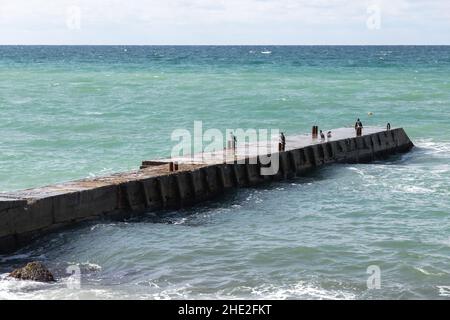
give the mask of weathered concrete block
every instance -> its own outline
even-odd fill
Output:
[[[233,169],[233,165],[225,164],[221,165],[216,166],[218,167],[219,173],[222,178],[222,184],[224,188],[231,188],[235,186],[234,174]]]
[[[4,198],[0,196],[0,212],[10,209],[20,207],[25,207],[27,204],[27,200],[21,199],[8,198]]]
[[[222,190],[221,188],[221,184],[218,178],[217,170],[216,170],[215,166],[208,166],[200,169],[204,172],[204,174],[206,181],[207,189],[209,194],[216,194]]]
[[[345,162],[348,163],[358,163],[359,161],[359,150],[358,146],[357,141],[360,137],[354,137],[356,138],[347,139],[343,140],[345,141],[346,149],[346,155]],[[360,143],[362,147],[362,140]]]
[[[345,145],[344,141],[332,141],[330,143],[332,150],[333,156],[336,162],[342,162],[345,158],[345,153],[344,151]]]
[[[76,191],[70,193],[64,194],[60,196],[56,196],[54,199],[53,206],[50,210],[54,210],[54,221],[55,223],[67,221],[72,221],[80,218],[79,214],[81,203],[81,193],[84,191]]]
[[[332,146],[330,142],[328,142],[323,144],[322,145],[323,152],[324,158],[324,164],[332,163],[335,162]]]
[[[261,175],[261,163],[259,158],[257,157],[252,157],[248,159],[247,159],[245,167],[246,178],[245,179],[248,183],[250,185],[255,185],[260,183],[265,180],[264,179]]]
[[[163,207],[167,208],[180,206],[180,201],[178,193],[178,187],[173,175],[158,176],[158,178],[161,196]]]
[[[0,253],[7,253],[12,251],[18,247],[19,245],[16,239],[16,238],[15,234],[9,234],[11,235],[1,236],[0,237]]]
[[[364,143],[364,138],[361,136],[354,138],[354,139],[356,145],[356,149],[361,150],[365,148]]]
[[[385,131],[385,134],[389,143],[389,145],[391,148],[395,148],[397,145],[396,146],[395,135],[395,131]]]
[[[147,189],[144,180],[139,180],[138,183],[140,187],[142,192],[143,202],[146,209],[148,209],[152,206],[151,205],[149,194],[147,191]]]
[[[78,191],[60,195],[53,197],[53,201],[54,223],[58,223],[77,220],[93,216],[99,216],[101,215],[117,209],[118,201],[118,185],[109,185],[91,189]]]
[[[271,156],[271,161],[270,165],[266,165],[267,168],[271,167],[271,170],[274,174],[266,176],[263,178],[269,181],[280,181],[286,178],[285,173],[287,169],[285,168],[289,165],[286,162],[286,158],[282,156],[283,151],[278,153],[273,153]],[[276,168],[276,161],[278,161],[278,168]]]
[[[300,153],[301,165],[300,169],[303,170],[312,167],[314,164],[314,160],[310,157],[313,157],[309,154],[308,153],[308,149],[306,148],[302,148],[301,150],[300,148]],[[312,153],[312,150],[311,151]]]
[[[306,148],[300,148],[302,149],[298,149],[299,159],[299,165],[297,168],[297,175],[301,175],[306,173],[306,172],[310,171],[313,166],[313,164],[311,161],[310,156],[307,151]]]
[[[347,153],[347,157],[348,157],[348,153],[355,151],[356,147],[354,141],[354,139],[349,139],[351,138],[344,140],[345,148],[345,152]]]
[[[53,206],[54,200],[58,197],[51,197],[47,198],[40,199],[30,203],[26,208],[16,208],[8,211],[13,222],[14,233],[19,234],[33,231],[46,228],[50,226],[54,223]]]
[[[395,138],[397,147],[397,151],[402,152],[406,152],[410,150],[410,149],[414,147],[414,145],[402,127],[394,130]]]
[[[19,209],[16,208],[8,210],[4,210],[0,212],[0,237],[2,237],[14,234],[15,232],[14,220],[14,216],[17,212],[18,210]],[[26,208],[22,208],[23,211]]]
[[[372,142],[373,148],[373,154],[375,155],[383,150],[383,148],[382,143],[380,138],[377,134],[373,134],[369,136]]]
[[[381,142],[383,150],[385,150],[389,145],[389,141],[387,139],[385,132],[381,132],[377,133],[377,134]]]
[[[249,185],[256,185],[264,181],[264,179],[261,175],[260,165],[256,164],[248,164],[247,166],[246,164],[246,169],[247,179],[249,183]]]
[[[200,200],[205,199],[208,192],[206,183],[206,179],[204,178],[203,171],[196,169],[198,170],[193,170],[191,173],[191,177],[194,188],[195,196],[196,200]]]
[[[141,182],[145,191],[146,197],[148,198],[148,202],[146,202],[147,206],[147,209],[151,210],[155,210],[160,208],[164,205],[163,204],[160,188],[159,183],[156,177],[152,177],[152,178],[142,180]]]
[[[170,162],[166,161],[150,160],[146,161],[144,161],[142,162],[142,166],[149,167],[153,166],[157,166],[168,165],[169,163]]]
[[[287,150],[289,160],[293,169],[294,175],[296,176],[300,171],[301,164],[301,160],[300,149],[296,149],[288,151]]]
[[[312,146],[311,146],[303,148],[307,161],[311,166],[312,167],[316,166],[316,156],[318,156],[318,155],[314,150]]]
[[[129,210],[134,211],[141,211],[145,209],[147,203],[141,181],[129,181],[123,183],[119,185],[120,198],[119,203],[121,209]]]
[[[320,166],[324,164],[324,154],[322,146],[323,145],[317,144],[311,147],[313,151],[315,163],[315,166]]]
[[[355,161],[362,162],[367,162],[371,161],[373,157],[373,153],[371,147],[371,142],[367,143],[366,138],[369,138],[364,136],[359,136],[361,137],[356,137],[355,140],[357,151],[357,160]]]
[[[367,149],[368,149],[372,151],[373,149],[373,144],[370,136],[363,136],[362,139],[363,137],[364,148]]]
[[[246,173],[245,165],[243,164],[233,164],[233,169],[234,177],[237,186],[247,186],[248,184]]]
[[[97,188],[81,193],[81,202],[80,211],[86,212],[81,215],[86,217],[93,216],[100,214],[105,214],[109,212],[117,209],[118,185],[110,185]]]
[[[376,154],[375,152],[375,157],[380,158],[385,158],[391,155],[392,151],[395,150],[395,146],[392,141],[392,137],[389,140],[387,132],[380,132],[376,134],[381,143],[380,149]]]
[[[396,143],[393,137],[392,131],[385,131],[381,133],[381,135],[384,139],[385,144],[384,151],[384,152],[386,156],[390,154],[391,153],[395,153],[396,147]]]
[[[294,165],[292,162],[291,157],[289,152],[281,152],[279,153],[280,159],[280,168],[282,172],[283,179],[287,179],[295,177],[296,171],[295,163]]]
[[[178,188],[178,190],[180,201],[181,206],[182,206],[193,203],[195,199],[195,191],[194,191],[192,183],[190,174],[187,172],[181,172],[181,173],[174,175]]]

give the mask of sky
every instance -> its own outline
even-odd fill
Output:
[[[450,0],[126,0],[0,0],[0,44],[55,44],[80,45],[84,44],[167,45],[322,45],[328,44],[355,45],[385,44],[389,45],[426,44],[450,44]]]

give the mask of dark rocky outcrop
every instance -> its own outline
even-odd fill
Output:
[[[30,262],[25,267],[17,269],[10,273],[9,276],[17,279],[24,280],[28,280],[42,282],[54,282],[55,280],[52,274],[42,263],[38,262]]]

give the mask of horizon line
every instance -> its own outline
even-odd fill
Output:
[[[293,46],[425,46],[450,46],[450,44],[44,44],[46,43],[38,44],[40,43],[32,44],[1,44],[0,42],[0,46],[162,46],[215,46],[219,47],[236,46]]]

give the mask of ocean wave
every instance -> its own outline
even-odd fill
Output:
[[[8,262],[15,260],[21,260],[28,259],[30,256],[30,254],[15,254],[17,255],[5,256],[1,256],[0,254],[0,261],[1,263]]]
[[[184,218],[177,219],[173,221],[173,224],[176,225],[181,225],[186,223],[187,219],[186,217],[182,217]]]
[[[327,289],[322,288],[313,284],[307,283],[302,281],[291,285],[282,285],[264,284],[256,287],[244,286],[240,286],[229,289],[219,290],[215,293],[203,293],[195,292],[195,287],[188,283],[176,286],[171,286],[161,290],[160,286],[152,283],[151,287],[158,290],[157,292],[137,294],[136,299],[170,300],[177,299],[224,299],[228,300],[243,299],[253,299],[257,300],[270,299],[277,300],[298,299],[321,300],[353,300],[357,298],[356,294],[352,292],[343,290]]]
[[[72,276],[59,279],[56,283],[51,284],[13,279],[0,274],[0,299],[117,299],[141,299],[164,300],[189,299],[253,299],[257,300],[266,299],[282,300],[291,299],[326,300],[350,300],[357,299],[357,294],[346,289],[327,289],[315,284],[302,281],[295,283],[282,285],[268,284],[263,284],[253,287],[244,285],[208,293],[198,291],[195,285],[187,282],[177,284],[167,283],[163,284],[150,280],[133,284],[131,291],[129,285],[122,289],[117,290],[115,286],[110,288],[108,287],[82,283],[80,288],[74,287],[74,280]]]
[[[414,269],[425,275],[430,276],[441,276],[446,274],[444,273],[439,272],[435,273],[431,272],[426,270],[426,269],[418,267],[414,267]]]
[[[427,194],[435,192],[435,190],[433,189],[423,187],[415,186],[404,186],[401,188],[401,192],[407,193],[418,194]]]
[[[437,287],[439,291],[439,296],[444,297],[450,297],[450,286],[437,286]]]
[[[70,287],[73,286],[73,282],[70,277],[57,282],[52,284],[51,284],[19,280],[9,278],[7,279],[0,279],[0,300],[72,300],[81,299],[85,300],[112,299],[120,299],[124,297],[118,293],[104,289],[82,288],[81,289]]]
[[[19,280],[9,277],[8,273],[0,275],[0,300],[19,299],[28,299],[33,298],[37,296],[36,292],[40,291],[41,293],[50,288],[52,284],[31,281]]]
[[[426,154],[435,155],[443,155],[447,158],[450,158],[450,142],[437,142],[433,140],[429,139],[423,139],[415,142],[415,144],[418,150]]]
[[[85,115],[102,115],[105,113],[100,112],[88,111],[83,114]]]
[[[90,231],[95,231],[96,229],[100,229],[105,228],[110,229],[116,227],[119,223],[115,223],[111,222],[112,223],[99,223],[94,225],[90,227]],[[122,224],[126,224],[126,222],[120,222],[121,225]]]
[[[364,168],[351,167],[347,167],[347,169],[354,172],[360,176],[364,178],[374,177],[372,176],[374,175],[370,175],[367,170],[362,169]]]
[[[46,283],[16,279],[8,277],[8,274],[0,274],[0,300],[40,300],[44,299],[49,300],[61,300],[84,299],[90,300],[101,299],[123,299],[124,295],[123,292],[110,290],[106,288],[95,288],[81,284],[79,287],[77,284],[77,275],[73,275],[58,279],[53,283]]]
[[[330,300],[351,300],[356,299],[356,294],[348,291],[331,289],[326,289],[316,285],[302,281],[291,285],[280,286],[269,284],[262,285],[251,289],[251,295],[247,298],[255,299],[273,299],[277,300],[294,299],[307,299]]]
[[[72,262],[68,262],[68,265],[73,266],[75,266],[74,265],[89,271],[98,271],[102,270],[102,267],[100,265],[87,261],[85,262],[78,262],[80,263]]]

